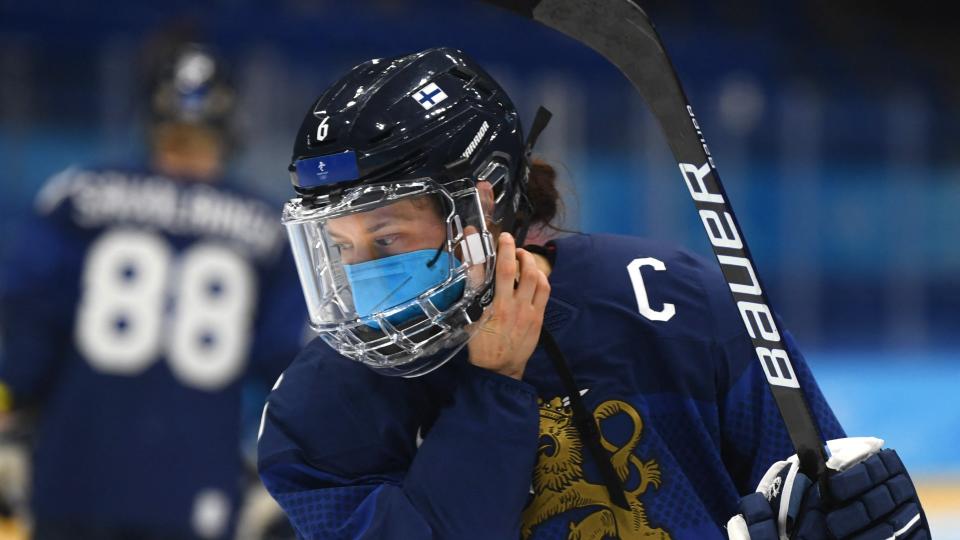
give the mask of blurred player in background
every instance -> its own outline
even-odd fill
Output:
[[[243,485],[241,452],[241,390],[247,376],[272,383],[294,355],[302,338],[305,314],[274,206],[226,185],[223,168],[234,144],[228,125],[236,98],[219,62],[204,47],[194,44],[160,42],[152,57],[162,59],[150,85],[149,162],[139,167],[70,168],[51,179],[38,195],[34,216],[22,227],[2,268],[0,299],[4,347],[0,365],[0,401],[7,417],[35,410],[30,507],[35,539],[160,539],[229,538],[235,528]]]

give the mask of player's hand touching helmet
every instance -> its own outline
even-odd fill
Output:
[[[495,274],[496,285],[494,299],[488,310],[490,316],[481,322],[475,337],[468,344],[470,360],[473,364],[517,379],[521,378],[526,364],[537,345],[550,292],[550,286],[544,272],[538,268],[533,253],[516,247],[513,236],[508,233],[501,233],[497,250],[498,256]]]
[[[884,441],[872,437],[834,439],[828,443],[831,456],[827,463],[829,498],[821,497],[820,486],[799,472],[799,461],[796,455],[774,464],[763,477],[756,491],[740,500],[738,513],[727,523],[728,535],[731,540],[752,540],[891,539],[918,540],[930,538],[929,527],[913,484],[897,453],[891,449],[881,449]]]

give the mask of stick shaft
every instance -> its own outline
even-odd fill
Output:
[[[697,120],[660,38],[646,14],[631,0],[484,0],[528,17],[561,32],[594,49],[621,70],[642,96],[658,121],[679,167],[739,312],[801,463],[801,470],[811,478],[818,478],[825,469],[824,444],[799,385],[791,358],[778,327],[739,223],[732,209]]]

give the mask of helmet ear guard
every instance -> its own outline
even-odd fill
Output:
[[[552,113],[541,105],[537,111],[525,143],[521,162],[516,169],[516,178],[507,182],[511,167],[510,156],[503,152],[494,152],[477,167],[472,167],[469,157],[462,157],[445,165],[442,177],[452,182],[472,177],[476,183],[488,181],[494,189],[494,208],[490,210],[493,223],[501,226],[501,230],[512,232],[518,245],[522,245],[530,224],[518,217],[532,213],[533,207],[527,192],[529,177],[529,165],[533,148],[552,117]],[[504,216],[493,216],[494,209],[506,209],[501,203],[503,198],[512,195],[514,199]],[[512,194],[506,188],[508,184],[512,187]]]

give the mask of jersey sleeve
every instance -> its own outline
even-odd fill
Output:
[[[748,337],[743,335],[719,345],[726,375],[729,379],[729,389],[720,401],[720,410],[724,457],[738,490],[742,494],[752,492],[767,469],[775,462],[792,455],[795,451],[767,381]],[[781,325],[785,343],[807,404],[824,440],[846,437],[845,433],[826,400],[793,338]]]
[[[425,539],[434,538],[518,538],[521,512],[527,501],[538,439],[538,411],[535,391],[528,384],[460,362],[452,363],[430,375],[416,379],[386,378],[338,355],[315,339],[281,377],[265,408],[259,450],[259,470],[265,486],[284,509],[301,538]]]
[[[796,453],[764,373],[726,282],[715,261],[699,261],[696,272],[713,322],[703,330],[713,336],[716,375],[717,397],[723,459],[739,493],[744,494],[754,491],[761,477],[773,463]],[[775,321],[780,331],[800,384],[801,391],[822,437],[826,440],[845,436],[844,431],[827,402],[794,339],[779,317],[775,315]]]
[[[72,252],[76,249],[63,226],[54,216],[32,215],[18,225],[0,264],[0,331],[2,335],[2,347],[0,351],[0,381],[11,393],[13,406],[25,405],[38,399],[55,375],[59,363],[69,346],[69,340],[72,336],[72,306],[76,295],[75,284],[80,262],[73,261]]]

